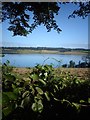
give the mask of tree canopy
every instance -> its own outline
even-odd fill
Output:
[[[2,5],[2,21],[4,21],[8,19],[9,20],[9,24],[10,24],[8,28],[8,30],[13,32],[13,36],[19,35],[22,36],[26,36],[30,33],[32,33],[32,31],[40,25],[43,24],[46,28],[48,33],[49,31],[50,33],[51,29],[52,29],[56,30],[59,34],[62,31],[57,24],[56,20],[55,19],[55,15],[58,15],[59,13],[60,8],[60,4],[64,4],[66,3],[52,2],[3,2]],[[90,14],[90,2],[81,2],[79,3],[72,3],[77,5],[79,5],[79,9],[74,11],[73,12],[70,16],[69,14],[69,18],[72,17],[79,16],[84,18]],[[33,22],[33,23],[30,22],[31,18]],[[32,15],[33,13],[33,17]]]
[[[75,16],[78,16],[84,18],[90,15],[90,1],[88,2],[84,2],[76,3],[74,4],[79,4],[79,9],[78,10],[74,10],[72,14],[68,16],[71,17],[75,18]]]

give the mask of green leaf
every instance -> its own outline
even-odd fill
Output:
[[[38,80],[38,75],[36,74],[32,74],[30,77],[34,80]]]
[[[6,94],[5,95],[3,91],[2,96],[2,103],[3,107],[6,107],[9,103],[9,98]]]
[[[40,79],[38,80],[44,85],[46,85],[46,82],[44,80]]]
[[[58,91],[58,85],[55,85],[55,87]]]
[[[18,95],[20,90],[18,89],[20,88],[14,88],[13,91],[14,94]]]
[[[40,94],[36,94],[38,95],[34,97],[34,101],[36,99],[37,100],[38,98],[38,100],[42,99],[42,96]]]
[[[33,103],[32,106],[32,110],[35,112],[39,111],[38,110],[37,103]]]
[[[3,92],[2,95],[2,106],[3,104],[2,108],[3,107],[2,111],[5,116],[6,116],[10,113],[15,109],[15,103],[10,100],[11,98],[15,98],[14,97],[10,92]],[[9,93],[10,93],[10,94],[9,95]],[[12,96],[9,96],[10,95]]]
[[[38,103],[38,112],[41,113],[43,109],[43,105],[41,100],[39,100]]]
[[[60,101],[60,100],[54,97],[55,102],[56,101]]]
[[[78,104],[73,102],[72,105],[76,107],[77,111],[80,112],[81,106]]]
[[[90,98],[88,98],[88,103],[90,103]]]
[[[22,96],[22,98],[25,98],[28,94],[29,96],[29,91],[25,91]]]
[[[35,91],[33,86],[31,85],[30,84],[30,89],[32,94],[34,95]]]
[[[15,104],[8,104],[8,106],[4,108],[3,109],[2,111],[4,114],[6,116],[11,113],[14,109],[15,108]]]
[[[37,87],[36,88],[37,92],[41,95],[43,94],[43,90],[41,88]]]
[[[30,101],[30,97],[28,97],[30,96],[26,97],[22,100],[21,105],[21,107],[24,107],[29,105]]]
[[[48,91],[47,91],[44,93],[47,100],[50,101],[50,99]]]
[[[17,87],[13,84],[12,83],[12,88],[15,89]]]
[[[34,112],[38,112],[41,113],[43,109],[43,105],[41,100],[38,101],[32,104],[32,109]]]
[[[17,95],[15,94],[13,93],[15,92],[3,92],[3,94],[7,96],[10,100],[16,100],[17,99]]]
[[[80,100],[80,103],[85,103],[85,101],[84,100]]]
[[[5,76],[7,80],[8,79],[10,81],[14,82],[16,79],[17,78],[13,75],[9,73],[10,74],[8,74]]]

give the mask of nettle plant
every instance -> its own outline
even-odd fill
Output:
[[[62,118],[62,114],[66,115],[66,117],[68,113],[70,116],[71,112],[73,117],[73,112],[76,117],[77,112],[80,111],[80,107],[81,108],[79,104],[84,104],[82,103],[89,105],[90,103],[90,82],[81,80],[81,81],[75,76],[71,76],[70,73],[66,73],[60,72],[61,75],[59,77],[55,77],[54,72],[54,67],[53,69],[52,65],[38,65],[33,68],[33,70],[26,79],[22,78],[23,79],[18,79],[18,77],[12,73],[10,67],[5,64],[3,67],[2,86],[3,90],[2,94],[3,108],[2,113],[3,111],[3,116],[2,120],[23,120],[28,119],[28,117],[32,120],[47,120],[52,118],[57,119]],[[69,113],[65,111],[70,111],[70,113]]]

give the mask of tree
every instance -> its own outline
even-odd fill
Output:
[[[3,3],[2,6],[2,19],[3,21],[7,19],[9,20],[9,22],[10,26],[9,26],[8,30],[13,31],[13,35],[15,36],[16,35],[22,35],[26,36],[27,34],[32,33],[32,32],[37,26],[42,24],[46,27],[48,32],[51,31],[52,28],[56,30],[59,33],[61,30],[56,23],[55,19],[54,18],[55,13],[57,15],[60,8],[58,5],[58,3],[54,3],[50,2],[52,3],[47,2],[43,3],[42,1],[42,3],[38,2],[37,3],[33,2],[28,2],[30,3],[26,2],[25,3],[23,2],[11,2],[9,3]],[[33,23],[31,24],[29,24],[31,17],[32,17],[31,12],[33,13]]]
[[[60,11],[60,7],[61,1],[60,3],[56,2],[26,2],[3,2],[2,5],[2,21],[4,21],[8,19],[9,21],[10,27],[9,25],[8,30],[13,32],[13,36],[18,35],[23,36],[27,36],[30,32],[31,34],[33,30],[37,27],[42,24],[47,28],[47,32],[50,32],[52,28],[53,29],[56,30],[59,34],[62,31],[58,26],[55,19],[55,15],[58,15],[59,9]],[[75,10],[72,14],[72,15],[69,16],[69,18],[71,17],[75,17],[77,15],[81,17],[82,16],[83,18],[89,15],[87,14],[90,14],[90,2],[85,3],[79,2],[81,3],[73,3],[77,5],[79,5],[79,10]],[[29,23],[31,22],[30,20],[34,21],[32,22],[34,23]],[[31,14],[32,12],[33,16]],[[64,4],[66,3],[61,3]]]
[[[83,19],[89,15],[90,15],[90,1],[88,2],[80,2],[79,5],[79,9],[74,11],[73,12],[70,16],[69,14],[69,19],[71,17],[75,18],[75,16],[78,16],[83,18]],[[76,2],[75,4],[77,4]]]

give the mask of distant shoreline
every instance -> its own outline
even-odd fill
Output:
[[[59,54],[64,55],[62,54],[67,55],[73,55],[71,54],[76,55],[84,55],[85,53],[85,55],[89,53],[87,52],[83,52],[79,51],[81,52],[77,51],[65,52],[52,51],[44,50],[39,51],[41,50],[38,51],[36,50],[19,50],[15,51],[2,51],[2,54]]]
[[[2,54],[59,54],[63,55],[61,54],[68,55],[73,55],[71,54],[76,55],[89,54],[90,52],[90,50],[82,49],[75,49],[61,48],[42,48],[44,47],[40,48],[12,48],[8,47],[10,48],[2,48]]]

